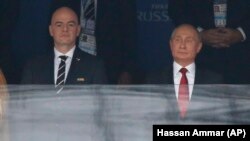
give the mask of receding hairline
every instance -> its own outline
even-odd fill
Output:
[[[76,18],[76,19],[79,24],[79,20],[78,17],[76,13],[72,8],[66,6],[60,7],[56,9],[53,13],[51,17],[51,24],[53,20],[55,16],[55,15],[62,11],[66,12],[65,11],[65,10],[68,11],[70,11],[72,15],[73,14]]]
[[[197,35],[199,41],[201,42],[202,41],[201,38],[200,32],[193,26],[189,24],[182,24],[178,26],[173,30],[173,31],[171,35],[171,39],[170,37],[171,41],[172,39],[176,33],[176,31],[182,28],[189,28],[193,30]]]

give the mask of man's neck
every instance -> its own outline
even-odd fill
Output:
[[[62,53],[65,54],[69,51],[74,47],[74,45],[72,46],[61,45],[59,46],[55,46],[56,50],[57,50]]]

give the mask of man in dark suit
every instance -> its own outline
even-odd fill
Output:
[[[250,50],[249,46],[250,22],[250,1],[240,0],[204,0],[200,1],[194,0],[169,0],[169,15],[172,19],[176,25],[186,23],[191,24],[196,27],[200,31],[204,47],[203,49],[197,58],[197,63],[203,66],[211,69],[220,73],[224,75],[225,83],[234,84],[249,83],[249,77],[248,72],[250,71],[248,63]]]
[[[221,78],[221,76],[216,73],[213,73],[212,71],[202,68],[197,68],[196,70],[195,61],[196,57],[201,50],[202,49],[202,45],[200,37],[198,31],[195,29],[190,25],[185,24],[177,27],[173,32],[170,41],[170,47],[174,61],[174,62],[173,66],[165,68],[158,73],[154,72],[148,77],[147,82],[154,84],[176,84],[174,80],[175,74],[173,74],[174,71],[178,72],[180,68],[184,67],[188,67],[192,70],[194,74],[192,82],[192,84],[217,84],[222,83]],[[192,42],[192,44],[190,43],[188,42]]]
[[[218,84],[223,82],[221,76],[208,70],[204,70],[195,65],[195,58],[202,48],[202,44],[201,39],[198,32],[194,26],[186,24],[184,24],[177,27],[173,32],[170,41],[170,47],[174,61],[173,66],[165,69],[158,72],[155,72],[149,75],[146,81],[151,84],[175,84],[174,87],[175,95],[179,102],[180,95],[183,91],[182,86],[186,86],[185,90],[189,101],[189,99],[193,98],[194,92],[194,84]],[[182,70],[185,70],[185,77],[183,74]],[[182,82],[185,81],[185,83]]]
[[[59,85],[60,82],[67,84],[102,84],[106,83],[106,77],[104,67],[102,61],[93,56],[92,56],[81,51],[76,47],[75,43],[78,36],[80,32],[80,27],[76,13],[68,7],[60,7],[53,13],[51,21],[51,25],[49,27],[49,31],[54,40],[54,51],[50,54],[36,58],[27,63],[26,67],[24,68],[22,82],[24,84],[54,84]],[[60,62],[66,62],[62,67]],[[65,60],[60,56],[67,56]],[[64,70],[61,74],[60,71],[63,68]],[[62,81],[58,82],[59,77]],[[63,76],[63,79],[60,78]]]
[[[54,0],[52,4],[52,9],[62,5],[66,5],[73,8],[79,16],[81,20],[81,25],[83,29],[88,25],[90,25],[91,30],[92,34],[88,35],[87,30],[81,30],[80,37],[78,43],[80,48],[84,51],[102,58],[106,66],[109,83],[114,84],[123,84],[136,83],[138,82],[134,74],[135,70],[135,66],[136,34],[136,1],[132,0],[104,0],[94,0],[95,4],[93,12],[95,16],[94,20],[85,20],[85,14],[84,13],[87,6],[86,5],[92,0]],[[84,25],[84,22],[92,24]]]

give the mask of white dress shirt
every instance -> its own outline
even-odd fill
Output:
[[[174,61],[173,66],[173,74],[174,82],[175,90],[176,98],[178,99],[179,86],[182,75],[181,72],[179,72],[182,67],[182,66],[178,64]],[[189,90],[189,98],[191,99],[192,94],[193,90],[194,83],[195,77],[195,63],[193,63],[185,67],[188,70],[186,74],[188,80]]]
[[[66,64],[65,73],[65,81],[66,83],[67,74],[68,76],[69,69],[71,65],[73,54],[76,47],[75,45],[73,48],[69,50],[66,54],[64,54],[60,52],[55,48],[54,49],[55,56],[54,61],[54,84],[56,84],[57,77],[59,64],[60,64],[61,60],[61,59],[58,57],[63,55],[67,56]]]

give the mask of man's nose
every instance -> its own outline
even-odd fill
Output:
[[[63,26],[63,31],[68,31],[68,26],[66,25]]]
[[[185,41],[181,41],[180,44],[180,48],[185,48],[186,46],[186,45]]]

